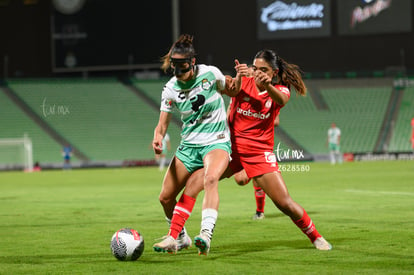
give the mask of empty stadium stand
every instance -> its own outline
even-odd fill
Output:
[[[32,138],[34,150],[34,160],[43,163],[62,163],[60,151],[64,143],[71,143],[78,151],[76,162],[107,162],[133,160],[149,160],[154,158],[150,145],[153,135],[153,130],[158,120],[162,88],[167,80],[163,79],[158,80],[118,79],[114,78],[72,79],[11,79],[0,85],[0,138],[21,137],[26,133]],[[385,142],[384,148],[393,152],[405,152],[410,150],[410,122],[414,114],[414,87],[393,92],[400,98],[394,108],[389,107],[393,91],[393,80],[389,78],[368,78],[366,79],[306,79],[310,94],[304,97],[298,96],[292,91],[291,99],[281,112],[280,125],[276,130],[275,146],[279,144],[282,150],[301,150],[310,154],[327,154],[326,139],[327,130],[333,121],[342,129],[342,152],[373,152],[379,139]],[[179,145],[181,122],[176,113],[168,131],[172,139],[173,150]],[[10,160],[11,156],[3,153],[0,157],[0,165]],[[384,127],[387,118],[389,127]],[[227,105],[229,99],[225,97]]]
[[[282,109],[280,120],[280,125],[286,132],[307,150],[315,154],[328,153],[328,150],[326,146],[327,132],[332,122],[335,122],[342,132],[342,141],[341,146],[343,152],[372,152],[374,148],[384,117],[390,95],[392,91],[392,80],[388,79],[379,80],[375,79],[345,80],[308,80],[310,87],[318,87],[320,94],[326,104],[326,108],[318,109],[312,100],[312,96],[300,97],[292,93],[290,102]],[[313,90],[309,90],[310,95]]]
[[[84,153],[90,161],[108,161],[132,159],[153,159],[153,153],[150,147],[154,128],[158,119],[158,112],[142,101],[116,79],[94,79],[54,80],[13,80],[8,82],[9,87],[24,101],[30,106],[32,110],[54,129],[68,140],[70,144],[74,146]]]
[[[5,94],[3,89],[0,89],[0,138],[22,138],[26,133],[31,140],[32,140],[33,146],[34,161],[49,162],[61,162],[62,158],[60,152],[61,146],[46,133],[29,117]],[[6,165],[7,164],[15,164],[22,160],[19,160],[16,155],[15,152],[5,153],[4,148],[0,152],[0,164]]]
[[[391,140],[389,145],[388,150],[394,152],[408,152],[412,151],[410,140],[411,134],[411,119],[414,118],[414,87],[411,87],[401,90],[403,94],[397,118],[394,122]]]

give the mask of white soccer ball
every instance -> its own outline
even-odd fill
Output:
[[[114,233],[111,240],[111,249],[113,256],[122,261],[134,261],[138,259],[142,254],[144,250],[144,240],[142,235],[137,231],[133,229],[129,228],[122,228]]]

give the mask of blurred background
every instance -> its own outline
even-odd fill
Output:
[[[356,160],[366,158],[412,158],[412,129],[411,120],[414,116],[414,38],[413,23],[414,5],[412,0],[262,0],[240,1],[157,0],[149,1],[118,0],[0,0],[0,169],[19,169],[39,163],[43,168],[61,168],[64,164],[62,151],[65,146],[72,147],[72,167],[157,165],[150,147],[153,131],[158,119],[161,90],[169,77],[159,70],[161,57],[167,53],[174,40],[182,33],[193,33],[198,63],[217,65],[225,74],[233,74],[234,58],[250,64],[256,52],[264,48],[274,49],[284,60],[301,66],[309,92],[305,98],[293,96],[287,106],[283,108],[275,140],[289,160],[328,160],[327,131],[333,121],[341,130],[341,152],[346,160]],[[180,140],[180,120],[176,115],[169,129],[172,147],[168,155],[170,159]],[[292,150],[304,152],[304,158],[292,157]]]

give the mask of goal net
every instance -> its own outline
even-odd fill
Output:
[[[32,171],[33,167],[33,159],[32,142],[30,138],[25,134],[23,138],[0,138],[0,166],[4,169],[23,169],[26,171]]]

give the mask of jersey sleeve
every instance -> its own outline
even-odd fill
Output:
[[[280,85],[276,85],[275,87],[281,92],[286,95],[288,96],[289,99],[290,97],[290,91],[287,87]]]
[[[161,102],[160,111],[162,111],[170,113],[173,111],[173,97],[171,96],[171,92],[167,84],[166,86],[164,86],[161,97]]]
[[[219,91],[221,91],[225,89],[225,85],[226,79],[222,72],[216,67],[214,66],[210,66],[212,71],[216,78],[217,87]]]

